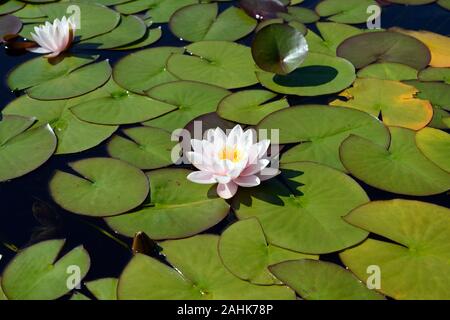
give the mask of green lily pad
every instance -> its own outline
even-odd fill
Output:
[[[135,16],[132,15],[128,16],[122,16],[119,25],[113,30],[105,34],[100,35],[81,42],[78,44],[84,48],[93,49],[110,49],[120,47],[134,42],[139,40],[145,36],[147,29],[147,27],[143,20]]]
[[[285,24],[274,23],[267,26],[258,31],[252,43],[252,54],[253,58],[259,67],[265,71],[283,75],[286,75],[298,68],[303,62],[307,56],[308,52],[308,45],[305,38],[302,33],[295,28]]]
[[[428,82],[429,81],[441,81],[450,84],[450,68],[441,68],[429,67],[419,72],[419,80]]]
[[[354,24],[365,23],[373,14],[367,11],[368,7],[373,6],[378,6],[378,3],[374,0],[348,0],[344,1],[340,0],[324,0],[317,5],[315,9],[320,16],[325,17],[330,20],[335,22],[344,23]]]
[[[372,202],[355,210],[344,218],[348,222],[393,241],[394,243],[370,239],[355,247],[344,251],[340,256],[345,265],[359,278],[364,282],[371,275],[366,272],[369,266],[374,265],[379,266],[381,273],[381,292],[395,299],[413,300],[418,299],[446,300],[450,299],[450,293],[448,289],[450,285],[450,278],[447,271],[450,267],[450,250],[448,245],[450,238],[450,212],[448,208],[422,202],[397,199],[396,200]]]
[[[160,116],[175,109],[176,107],[159,101],[146,96],[139,95],[128,91],[120,87],[111,80],[105,86],[99,89],[94,99],[89,99],[73,106],[69,109],[78,118],[84,121],[100,124],[128,124],[140,122],[155,118]]]
[[[307,258],[314,259],[318,259],[318,256],[308,255],[284,249],[267,243],[264,233],[258,220],[253,218],[236,222],[226,229],[221,235],[218,248],[222,261],[226,268],[236,276],[244,280],[250,281],[251,283],[265,285],[282,284],[268,269],[270,265],[285,261]]]
[[[300,161],[311,161],[330,166],[341,171],[346,171],[339,158],[339,148],[341,144],[349,135],[354,134],[368,139],[385,148],[389,147],[390,137],[388,129],[377,119],[363,112],[345,108],[333,108],[325,106],[315,105],[306,105],[290,108],[271,114],[260,123],[257,128],[260,129],[270,130],[280,128],[279,139],[279,144],[296,143],[301,143],[283,154],[281,160],[282,163],[290,163]]]
[[[277,19],[272,19],[264,20],[259,23],[255,29],[255,32],[258,32],[265,27],[272,24],[282,24],[286,21],[282,18],[275,18]],[[302,35],[306,35],[308,31],[307,27],[304,24],[294,20],[286,24],[294,28],[299,31]]]
[[[232,299],[249,300],[277,300],[292,300],[296,298],[292,290],[284,286],[258,286],[237,278],[226,269],[222,263],[217,250],[219,236],[209,235],[199,235],[188,239],[165,241],[160,244],[167,259],[174,269],[153,258],[139,254],[135,255],[123,272],[119,279],[118,292],[119,299],[124,300],[226,300]]]
[[[48,122],[58,138],[58,145],[56,150],[56,154],[64,154],[80,152],[96,146],[109,137],[115,132],[118,126],[112,126],[100,125],[86,122],[79,119],[69,110],[70,106],[80,103],[84,99],[91,95],[95,94],[95,92],[91,94],[77,98],[65,100],[43,101],[33,99],[25,95],[20,97],[13,101],[4,108],[2,113],[6,115],[17,115],[29,117],[35,117],[38,121],[34,126],[42,126]]]
[[[368,235],[365,231],[355,228],[343,221],[342,217],[356,207],[369,201],[363,189],[353,180],[343,173],[329,167],[309,162],[298,162],[290,164],[283,165],[281,178],[283,183],[276,179],[270,180],[255,188],[241,188],[233,201],[232,206],[238,218],[243,220],[254,216],[260,221],[268,243],[287,249],[299,252],[317,254],[327,253],[337,251],[360,242]]]
[[[217,3],[204,3],[187,6],[177,11],[171,16],[169,25],[171,30],[174,35],[186,41],[194,42],[204,40],[220,40],[235,41],[251,33],[256,28],[256,20],[251,18],[242,10],[232,6],[227,9],[219,15]]]
[[[8,1],[2,1],[2,3],[0,3],[0,15],[8,14],[11,13],[15,12],[19,10],[25,6],[25,3],[18,1],[14,0],[10,0]]]
[[[178,80],[178,78],[166,70],[166,60],[174,53],[182,53],[184,48],[170,47],[158,47],[144,50],[133,53],[125,57],[114,66],[113,75],[114,80],[122,87],[134,92],[141,94],[155,86],[164,83]]]
[[[404,64],[418,70],[424,69],[431,62],[431,53],[427,46],[415,38],[401,33],[389,31],[383,31],[379,32],[371,32],[358,35],[349,38],[342,42],[337,49],[337,55],[346,59],[353,63],[355,67],[359,69],[376,62],[391,62]]]
[[[66,16],[71,13],[70,6],[74,5],[78,6],[80,13],[80,25],[75,32],[76,40],[85,40],[111,31],[119,25],[120,21],[120,14],[113,10],[101,5],[93,3],[71,2],[61,2],[57,3],[53,3],[40,6],[40,10],[47,16],[49,21],[53,21],[55,19],[60,19],[64,16]],[[31,38],[31,36],[27,34],[26,38]]]
[[[279,13],[287,13],[286,3],[281,0],[239,0],[239,6],[245,10],[249,16],[258,19],[263,20],[276,18]]]
[[[159,117],[145,122],[142,124],[149,126],[163,129],[168,131],[172,131],[176,129],[184,127],[193,119],[201,115],[216,111],[219,102],[226,96],[230,94],[228,90],[202,83],[187,81],[177,81],[160,85],[150,89],[147,93],[149,97],[163,102],[172,106],[175,110]]]
[[[389,0],[389,2],[393,3],[409,5],[422,5],[431,3],[437,1],[435,0]]]
[[[90,298],[79,292],[75,292],[71,297],[70,300],[73,301],[87,301],[91,300]]]
[[[227,120],[234,121],[240,123],[254,125],[258,124],[262,119],[272,113],[289,107],[289,104],[286,98],[278,99],[280,100],[270,101],[278,96],[277,94],[264,90],[247,90],[234,93],[224,98],[220,103],[217,109],[217,112],[219,116]]]
[[[139,231],[145,232],[152,239],[163,239],[184,238],[206,230],[220,222],[229,213],[229,205],[212,191],[211,186],[198,184],[189,181],[186,177],[192,171],[183,169],[162,169],[146,173],[150,181],[150,201],[145,203],[133,212],[118,216],[105,219],[111,228],[124,235],[132,237]]]
[[[445,171],[426,158],[416,146],[415,137],[415,131],[398,127],[390,127],[391,137],[391,144],[389,150],[364,138],[356,136],[351,136],[344,141],[340,148],[341,161],[351,174],[368,184],[379,189],[399,194],[422,196],[437,194],[447,191],[450,187],[450,174]]]
[[[107,148],[110,156],[127,162],[141,169],[145,169],[146,170],[160,168],[174,164],[171,157],[173,148],[177,145],[177,141],[172,141],[170,133],[164,130],[150,127],[136,127],[134,128],[124,129],[123,132],[127,138],[115,134],[108,144]]]
[[[320,33],[320,36],[315,33],[311,30],[308,31],[305,37],[308,43],[309,48],[310,52],[326,54],[333,56],[336,56],[336,51],[339,45],[345,40],[353,36],[363,33],[364,31],[356,27],[345,24],[330,22],[318,22],[316,25]]]
[[[273,73],[262,71],[256,73],[259,80],[263,86],[273,91],[285,94],[291,94],[301,96],[315,96],[329,94],[338,92],[346,88],[352,84],[356,77],[354,68],[352,64],[344,59],[323,54],[315,53],[310,52],[300,67],[287,75],[277,75]]]
[[[433,106],[441,107],[446,110],[450,112],[450,84],[435,82],[423,82],[413,80],[409,81],[403,82],[416,88],[419,92],[416,94],[418,98],[430,101]]]
[[[2,287],[1,286],[1,276],[0,279],[0,301],[4,301],[8,300],[8,299],[3,291]]]
[[[16,17],[12,15],[7,15],[5,16],[0,16],[0,43],[5,41],[5,37],[18,34],[22,27],[22,23],[21,20]]]
[[[26,118],[18,116],[4,116],[0,122],[0,181],[5,181],[22,176],[34,170],[39,167],[48,160],[55,151],[57,142],[53,131],[49,125],[44,125],[30,129],[35,121],[35,118]]]
[[[371,78],[358,78],[355,82],[352,87],[341,93],[339,96],[347,100],[336,99],[330,103],[331,106],[348,107],[364,111],[376,117],[381,114],[384,123],[389,126],[399,126],[416,130],[423,128],[431,121],[433,114],[433,110],[429,101],[416,98],[418,90],[412,86],[400,82],[388,80],[383,80]]]
[[[65,240],[48,240],[31,246],[19,252],[13,260],[8,264],[3,273],[2,278],[2,287],[9,300],[51,300],[59,298],[71,290],[68,288],[70,273],[69,267],[74,266],[78,268],[80,280],[86,275],[90,267],[90,258],[83,246],[79,246],[63,256],[59,258],[59,255],[64,245]]]
[[[111,73],[111,68],[107,60],[98,63],[88,64],[93,61],[91,56],[67,56],[55,64],[48,60],[40,57],[30,60],[14,69],[10,74],[7,81],[9,86],[12,90],[19,90],[26,89],[27,94],[33,98],[41,100],[51,100],[66,99],[76,97],[92,91],[106,83],[110,77]]]
[[[23,8],[15,12],[14,13],[15,16],[22,19],[42,18],[46,18],[44,13],[40,10],[40,5],[36,4],[26,4]]]
[[[91,281],[86,283],[86,286],[91,293],[99,300],[106,300],[110,301],[113,300],[117,300],[117,291],[118,279],[114,278],[103,278],[97,280]]]
[[[375,78],[385,80],[403,81],[404,80],[416,80],[418,76],[417,70],[409,66],[403,64],[386,62],[384,63],[378,63],[372,64],[358,71],[357,76],[361,78]]]
[[[384,300],[383,296],[374,291],[370,290],[350,272],[335,264],[322,261],[316,261],[308,259],[302,259],[302,260],[282,262],[269,268],[274,275],[296,291],[302,298],[309,300]]]
[[[146,47],[156,42],[161,38],[162,34],[161,26],[156,28],[148,28],[143,38],[137,41],[124,46],[114,48],[113,50],[131,50]]]
[[[450,10],[450,0],[438,0],[437,3],[439,5],[444,8],[448,10]]]
[[[200,41],[187,46],[186,50],[190,55],[174,54],[167,60],[167,68],[170,73],[183,80],[188,80],[197,81],[219,86],[228,89],[239,88],[249,86],[257,83],[258,81],[255,75],[256,68],[253,61],[250,48],[236,43],[224,41]]]
[[[436,129],[430,128],[424,128],[419,131],[416,134],[415,140],[418,148],[425,156],[441,168],[450,173],[450,135],[444,131]]]
[[[63,208],[67,210],[78,214],[92,216],[110,216],[122,213],[132,209],[140,205],[147,197],[149,190],[149,183],[144,173],[138,169],[122,161],[109,158],[90,158],[69,163],[69,167],[79,174],[79,176],[73,174],[58,170],[52,178],[49,184],[50,193],[55,202]]]
[[[96,3],[99,4],[106,6],[110,6],[117,5],[127,2],[131,1],[129,0],[95,0]],[[92,0],[76,0],[77,2],[81,2],[92,3]],[[73,1],[71,0],[62,0],[65,1]]]
[[[154,23],[164,23],[168,22],[170,18],[177,10],[189,5],[195,4],[199,2],[198,0],[138,0],[122,4],[115,7],[116,10],[124,14],[132,14],[148,10],[146,13],[146,17]]]
[[[284,19],[284,20],[288,22],[295,21],[306,24],[310,23],[314,23],[320,19],[319,15],[314,11],[310,9],[302,7],[298,7],[290,6],[291,7],[287,7],[287,13],[282,12],[278,13],[278,17],[280,17]]]

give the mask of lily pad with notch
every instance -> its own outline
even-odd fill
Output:
[[[365,23],[370,20],[370,18],[374,19],[377,16],[373,16],[373,12],[369,12],[367,8],[375,6],[379,7],[377,1],[373,0],[348,0],[344,1],[340,0],[323,0],[316,6],[315,11],[322,17],[327,17],[327,19],[332,21],[341,23],[354,24]]]
[[[178,10],[186,6],[198,3],[198,0],[137,0],[121,4],[115,7],[117,11],[127,15],[136,13],[146,11],[145,15],[147,19],[155,23],[164,23],[168,22],[171,16]]]
[[[448,160],[450,157],[450,134],[444,131],[432,128],[426,127],[417,132],[415,138],[416,143],[419,150],[429,159],[445,171],[450,172],[450,164]]]

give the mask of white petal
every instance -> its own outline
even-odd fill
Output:
[[[220,197],[224,199],[229,199],[233,197],[236,193],[238,188],[238,185],[233,182],[230,182],[226,184],[219,184],[217,187],[217,192]]]
[[[215,175],[214,174],[215,182],[221,183],[219,184],[225,184],[230,182],[231,181],[231,177],[227,176],[223,176]]]
[[[281,173],[280,172],[278,169],[272,168],[265,168],[265,169],[261,171],[258,175],[261,181],[265,181],[274,177]]]
[[[226,144],[231,146],[238,145],[239,141],[240,141],[243,134],[243,130],[241,126],[240,125],[236,125],[231,131],[228,136]]]
[[[261,182],[260,178],[259,177],[255,175],[250,175],[252,176],[242,176],[235,179],[233,179],[233,182],[242,187],[253,187],[258,186]]]
[[[214,137],[212,143],[214,143],[216,145],[220,145],[222,146],[226,144],[227,138],[226,134],[225,133],[222,129],[218,127],[218,128],[215,129],[214,133]]]
[[[187,179],[193,182],[201,184],[212,184],[216,182],[216,181],[211,173],[203,171],[198,171],[190,173],[187,177]]]
[[[258,173],[265,168],[270,164],[270,161],[266,159],[262,159],[258,161],[258,163],[250,165],[242,171],[241,176],[248,176],[253,175]]]
[[[44,54],[51,53],[52,51],[42,47],[39,47],[35,48],[27,48],[28,51],[39,54]]]
[[[257,143],[258,153],[258,158],[260,158],[264,156],[265,155],[270,144],[270,140],[266,140],[268,139],[264,140],[263,140]]]

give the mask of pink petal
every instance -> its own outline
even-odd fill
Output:
[[[274,177],[281,173],[278,169],[272,168],[265,168],[258,174],[258,178],[259,177],[261,181],[265,181]]]
[[[242,187],[253,187],[258,186],[261,182],[260,178],[255,175],[250,175],[252,176],[242,176],[235,179],[233,179],[233,182]]]
[[[212,184],[216,182],[212,174],[208,172],[202,171],[191,172],[187,177],[187,179],[193,182],[201,184]]]
[[[224,199],[229,199],[233,197],[236,193],[238,188],[238,185],[233,182],[230,182],[226,184],[219,184],[217,187],[217,192],[220,197]]]
[[[257,164],[252,164],[246,168],[246,169],[241,172],[241,176],[249,176],[258,173],[265,168],[270,164],[270,161],[266,159],[260,159]]]
[[[214,175],[215,180],[220,184],[226,184],[230,182],[231,180],[232,179],[228,176],[224,176]]]
[[[51,53],[51,51],[45,48],[41,47],[36,47],[38,48],[27,48],[27,50],[34,53],[43,54]]]

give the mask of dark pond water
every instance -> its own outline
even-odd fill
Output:
[[[89,251],[92,261],[91,269],[86,279],[90,280],[102,277],[117,277],[131,256],[131,251],[118,242],[122,241],[131,247],[131,240],[115,235],[115,240],[102,233],[101,229],[110,231],[100,219],[94,219],[73,215],[53,205],[47,189],[48,182],[54,170],[58,168],[64,168],[66,163],[75,160],[95,156],[106,156],[105,143],[95,148],[75,155],[53,156],[48,162],[37,170],[23,177],[4,183],[0,183],[0,254],[4,256],[0,261],[0,274],[9,260],[16,254],[8,246],[13,246],[21,248],[37,241],[52,238],[67,238],[66,250],[81,244]],[[381,21],[383,29],[394,26],[417,30],[421,29],[435,32],[446,35],[450,35],[450,13],[437,5],[433,4],[417,7],[411,6],[393,5],[384,8]],[[33,57],[32,53],[13,57],[7,54],[4,49],[0,47],[0,110],[16,97],[10,92],[5,83],[6,76],[12,68]],[[181,46],[185,44],[170,33],[166,25],[162,25],[163,31],[163,38],[152,46]],[[400,198],[412,198],[379,191],[360,182],[372,200]],[[311,103],[328,103],[335,96],[326,96],[318,98],[309,99],[297,98],[290,98],[291,105]],[[119,59],[131,51],[118,52],[100,51],[101,57],[110,59],[112,66]],[[448,206],[448,195],[438,195],[431,197],[421,197],[419,200]],[[44,210],[52,212],[45,221],[38,221],[33,213],[39,211],[39,207],[41,212]],[[208,232],[218,232],[235,219],[231,216]],[[318,0],[307,0],[302,5],[310,8],[314,8]],[[340,263],[336,254],[323,256],[324,259]],[[239,42],[248,45],[251,41],[251,36]],[[223,9],[237,1],[229,3],[223,3],[219,6]],[[48,205],[53,209],[45,209]],[[313,25],[307,26],[314,29]]]

